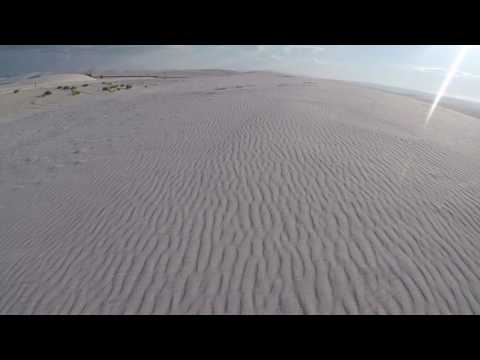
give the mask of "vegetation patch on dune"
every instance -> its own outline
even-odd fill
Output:
[[[131,89],[132,87],[132,85],[128,84],[114,84],[111,82],[102,82],[103,85],[107,85],[102,88],[102,91],[112,92],[119,91],[123,89]]]

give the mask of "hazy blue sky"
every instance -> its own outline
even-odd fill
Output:
[[[298,46],[284,45],[188,46],[184,45],[128,46],[62,46],[0,46],[0,76],[6,76],[34,72],[59,72],[82,71],[91,69],[102,70],[160,70],[169,69],[220,68],[236,70],[272,70],[318,77],[371,82],[431,92],[436,92],[440,85],[450,64],[458,51],[458,46],[430,46],[426,45],[390,46],[306,45]],[[480,100],[480,48],[473,48],[467,55],[447,92],[450,95]]]

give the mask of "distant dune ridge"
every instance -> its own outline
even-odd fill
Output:
[[[425,130],[423,126],[430,103],[349,83],[258,72],[238,73],[212,71],[175,73],[178,78],[133,79],[131,89],[107,94],[96,77],[79,97],[53,90],[50,98],[37,98],[37,92],[1,93],[1,104],[18,104],[0,113],[0,208],[0,314],[480,314],[480,119],[440,106]]]
[[[0,94],[5,94],[10,92],[14,89],[20,89],[24,90],[37,88],[42,88],[55,87],[59,85],[70,84],[81,82],[88,82],[95,81],[95,79],[89,76],[81,74],[52,74],[44,75],[40,74],[36,74],[25,77],[20,78],[13,83],[10,81],[3,85],[0,89]]]

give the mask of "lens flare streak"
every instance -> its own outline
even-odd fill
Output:
[[[426,128],[432,116],[435,111],[438,104],[444,95],[451,81],[457,72],[459,66],[463,60],[467,52],[473,45],[465,45],[461,47],[461,48],[455,60],[450,67],[446,76],[438,92],[426,118],[424,125],[424,128]]]

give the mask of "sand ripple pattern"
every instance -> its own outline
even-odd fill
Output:
[[[479,120],[450,110],[439,109],[430,129],[421,130],[428,105],[409,98],[337,82],[282,77],[272,74],[250,74],[186,81],[171,91],[150,90],[116,99],[81,104],[1,125],[0,152],[0,314],[461,314],[480,314],[480,127]]]

